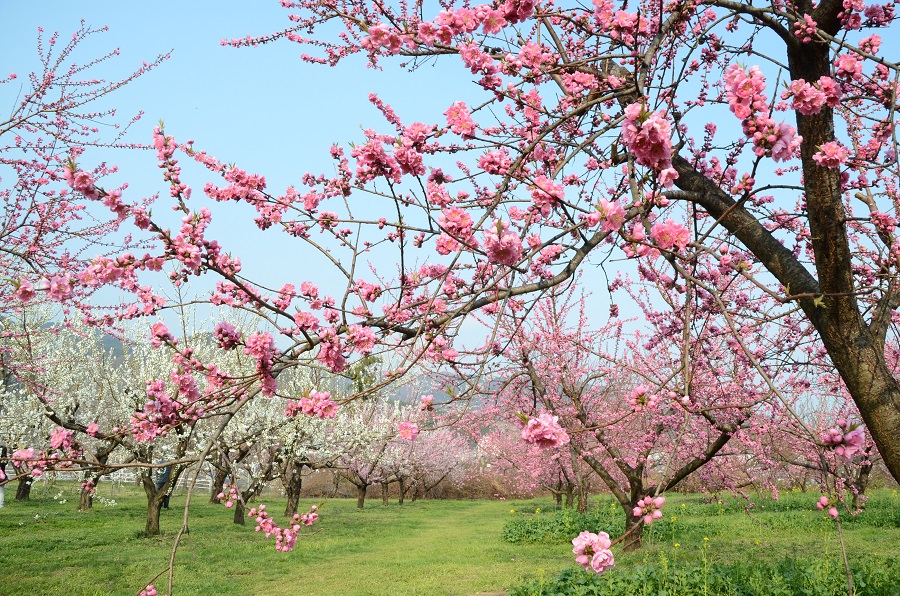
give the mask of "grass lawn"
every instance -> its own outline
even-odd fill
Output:
[[[505,524],[515,519],[536,519],[552,509],[551,501],[419,501],[385,507],[375,498],[360,512],[352,500],[326,500],[314,535],[301,539],[293,553],[275,552],[274,541],[254,532],[252,518],[244,528],[231,524],[231,510],[206,504],[202,497],[192,505],[189,533],[176,555],[175,594],[380,595],[500,594],[528,576],[551,575],[572,564],[571,544],[559,539],[536,543],[509,543],[500,538]],[[171,510],[162,512],[162,538],[142,538],[146,500],[138,493],[116,494],[117,505],[108,508],[97,502],[92,512],[77,514],[75,488],[67,485],[42,493],[37,486],[29,503],[10,500],[0,514],[0,596],[134,594],[166,565],[182,514],[183,497],[173,496]],[[646,548],[631,555],[615,550],[618,568],[665,560],[669,565],[703,559],[725,561],[792,556],[839,556],[835,525],[811,508],[819,495],[809,493],[760,502],[749,516],[739,498],[725,505],[701,503],[699,496],[670,496],[665,509],[666,516],[648,536]],[[880,491],[873,496],[869,511],[845,524],[845,537],[853,557],[900,558],[900,498],[895,491]],[[284,506],[284,500],[268,499],[269,509],[278,515]],[[609,502],[601,498],[599,508],[610,507],[609,520],[616,520]],[[52,497],[64,488],[66,503]],[[304,499],[301,510],[316,502]]]

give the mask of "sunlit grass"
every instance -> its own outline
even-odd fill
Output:
[[[548,514],[553,508],[551,501],[420,501],[382,507],[380,500],[371,500],[363,511],[357,511],[354,500],[325,500],[314,535],[301,539],[293,553],[276,553],[273,540],[254,532],[252,518],[244,528],[231,523],[232,511],[206,504],[202,495],[191,508],[190,531],[178,552],[175,577],[176,594],[193,594],[420,595],[500,593],[529,575],[552,574],[572,564],[571,544],[561,540],[553,543],[513,544],[500,539],[505,522],[516,518]],[[142,538],[146,500],[139,494],[116,495],[116,507],[96,506],[93,512],[77,513],[71,487],[68,501],[62,504],[39,492],[31,502],[10,501],[0,512],[0,595],[49,595],[134,594],[167,564],[175,531],[180,527],[183,498],[176,495],[161,520],[162,538]],[[646,548],[635,554],[615,553],[619,568],[659,561],[662,554],[673,564],[698,562],[704,556],[713,561],[731,562],[797,556],[837,556],[839,547],[832,522],[812,508],[817,495],[784,495],[778,503],[762,501],[747,514],[742,500],[730,498],[727,506],[702,503],[699,496],[670,497],[664,511],[666,515],[646,537]],[[845,524],[845,538],[853,556],[900,557],[900,497],[888,490],[874,495],[868,512]],[[266,499],[277,520],[284,503],[281,499]],[[609,500],[600,498],[598,507],[611,507]],[[303,500],[301,510],[318,501]]]

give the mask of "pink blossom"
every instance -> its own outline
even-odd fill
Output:
[[[849,150],[838,142],[832,141],[820,146],[819,151],[813,155],[813,159],[821,166],[827,168],[838,168],[846,161],[849,156]]]
[[[599,574],[601,574],[614,567],[614,558],[610,550],[611,542],[608,533],[602,532],[595,534],[588,531],[583,531],[572,540],[573,552],[576,556],[576,563]]]
[[[241,339],[241,334],[234,325],[227,322],[220,322],[214,329],[214,335],[218,342],[220,347],[226,350],[230,350],[237,346]]]
[[[690,232],[683,226],[670,218],[663,223],[655,222],[651,229],[651,237],[655,240],[658,247],[665,250],[669,250],[676,246],[680,250],[684,250],[690,241]]]
[[[650,524],[655,520],[662,518],[661,508],[665,502],[665,497],[652,497],[648,495],[638,501],[633,510],[633,515],[643,519],[644,524]]]
[[[427,411],[433,410],[434,396],[431,394],[427,395],[422,395],[421,397],[420,410]]]
[[[548,412],[542,412],[538,417],[529,419],[522,430],[522,438],[528,443],[534,444],[543,449],[553,448],[567,444],[570,439],[567,433],[558,423],[558,417],[553,415]]]
[[[547,217],[550,213],[552,208],[563,201],[564,197],[564,187],[560,184],[555,183],[551,179],[544,176],[540,176],[535,179],[535,185],[531,194],[533,203],[542,216]]]
[[[464,139],[473,138],[476,128],[475,124],[471,117],[465,102],[457,101],[452,104],[444,113],[447,118],[447,122],[453,132],[459,135]]]
[[[484,246],[489,261],[493,263],[510,266],[514,266],[521,259],[522,253],[522,244],[521,239],[518,234],[509,231],[509,223],[496,220],[493,227],[489,228],[484,231]]]
[[[849,460],[854,455],[862,451],[864,440],[863,428],[858,425],[852,425],[848,421],[841,419],[836,427],[829,429],[822,438],[822,441],[826,447],[834,448],[835,454]]]
[[[151,335],[150,344],[154,347],[159,347],[164,343],[174,343],[175,339],[169,331],[166,325],[161,322],[156,322],[151,328]]]
[[[678,178],[677,172],[672,169],[672,161],[671,126],[663,114],[657,112],[647,113],[645,103],[635,103],[625,107],[625,121],[622,126],[622,139],[639,164],[661,172],[659,183],[669,188],[674,180]]]
[[[417,423],[409,421],[401,421],[398,425],[398,435],[403,439],[411,441],[418,435],[419,431]]]
[[[16,298],[25,303],[29,302],[31,300],[36,296],[36,292],[30,282],[26,279],[20,278],[14,294]]]
[[[100,426],[96,423],[92,423],[87,426],[86,431],[88,435],[92,436],[96,436],[98,432]]]
[[[605,232],[616,232],[623,226],[625,219],[625,212],[623,207],[617,202],[600,199],[598,206],[598,211],[602,219],[602,224],[601,229]]]

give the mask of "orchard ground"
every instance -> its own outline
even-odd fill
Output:
[[[231,523],[232,512],[223,506],[209,505],[201,493],[191,504],[190,531],[178,552],[175,579],[176,594],[419,594],[506,594],[508,590],[529,582],[532,587],[572,566],[571,536],[552,535],[562,526],[579,524],[575,512],[558,513],[550,499],[518,500],[425,500],[382,506],[380,499],[370,499],[361,511],[351,499],[302,500],[301,509],[320,501],[322,515],[313,535],[302,538],[292,553],[276,553],[272,540],[254,532],[251,519],[244,528]],[[171,510],[162,512],[163,537],[142,538],[146,500],[131,487],[114,495],[114,507],[97,502],[92,512],[78,513],[76,487],[59,484],[46,490],[36,487],[30,502],[7,500],[7,507],[0,511],[0,595],[90,595],[134,593],[166,565],[183,511],[184,495],[175,494]],[[642,568],[665,566],[670,571],[695,565],[776,563],[789,559],[815,562],[818,569],[843,575],[835,523],[813,507],[818,493],[783,493],[778,501],[759,497],[751,509],[742,498],[722,495],[720,502],[701,495],[671,495],[667,500],[663,519],[651,526],[642,551],[626,554],[614,546],[617,565],[609,574],[630,574]],[[896,489],[873,491],[867,510],[854,518],[842,517],[850,562],[900,570],[900,495]],[[581,529],[616,531],[622,515],[609,497],[594,496],[588,516],[601,526]],[[285,506],[281,498],[265,498],[269,509],[276,514]]]

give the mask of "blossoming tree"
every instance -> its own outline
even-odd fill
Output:
[[[820,337],[894,477],[900,477],[900,389],[882,354],[898,298],[894,209],[896,165],[893,135],[895,65],[881,55],[881,37],[863,30],[889,26],[894,20],[893,5],[866,5],[861,1],[754,4],[721,0],[616,7],[610,0],[571,6],[520,0],[478,5],[448,3],[437,13],[421,2],[390,5],[349,0],[327,3],[283,1],[292,25],[271,35],[225,42],[239,47],[283,40],[307,45],[320,53],[303,59],[334,66],[349,55],[363,53],[376,66],[395,56],[414,67],[427,58],[457,57],[474,75],[483,100],[447,102],[443,117],[430,123],[407,123],[376,95],[371,100],[386,116],[387,133],[368,129],[350,151],[332,146],[336,175],[307,173],[296,187],[270,192],[264,177],[227,164],[159,129],[155,141],[170,193],[185,218],[178,231],[102,188],[80,167],[67,177],[74,190],[127,215],[165,247],[158,257],[173,263],[175,278],[213,271],[221,280],[209,300],[264,311],[275,329],[295,341],[275,359],[286,363],[310,352],[335,371],[345,368],[348,353],[369,354],[375,341],[453,360],[457,322],[474,310],[532,296],[570,279],[586,262],[603,263],[612,249],[640,263],[664,256],[672,279],[694,280],[692,262],[700,255],[716,255],[725,277],[752,281]],[[318,254],[343,279],[343,289],[322,296],[313,280],[269,290],[252,283],[220,243],[205,236],[213,211],[192,202],[189,183],[182,180],[178,154],[204,165],[218,181],[205,184],[204,195],[216,202],[241,201],[258,210],[257,226],[287,233]],[[96,267],[118,271],[112,283],[134,288],[138,269],[152,262],[139,259],[128,262],[97,261]],[[360,268],[371,254],[396,249],[397,272]],[[345,198],[364,194],[384,203],[379,216]],[[765,43],[769,54],[748,53],[749,65],[738,63],[749,48]],[[780,79],[789,85],[782,93],[774,88]],[[269,375],[267,366],[260,367],[263,386]]]

